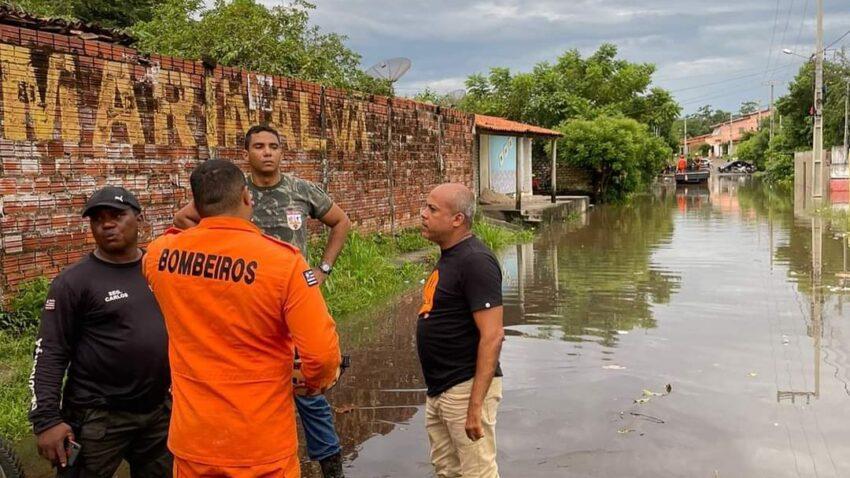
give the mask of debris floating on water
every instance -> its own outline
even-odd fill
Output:
[[[601,368],[608,370],[624,370],[627,368],[626,367],[614,364],[610,364],[612,365],[605,365]]]

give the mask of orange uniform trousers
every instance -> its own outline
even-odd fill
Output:
[[[204,464],[185,460],[174,457],[173,478],[283,478],[300,478],[300,463],[296,454],[282,460],[260,465],[237,467],[230,467]]]

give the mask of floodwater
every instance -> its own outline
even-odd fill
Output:
[[[504,268],[506,342],[503,347],[504,397],[499,411],[497,433],[500,469],[504,477],[850,477],[850,323],[845,240],[821,221],[795,217],[790,192],[778,192],[739,178],[715,178],[709,188],[666,188],[626,206],[602,206],[588,213],[585,228],[553,227],[529,243],[498,252]],[[331,396],[336,407],[357,407],[338,417],[350,477],[431,477],[422,405],[424,398],[414,341],[416,298],[373,320],[373,338],[354,351],[355,370]],[[820,264],[821,274],[813,274],[813,264]]]
[[[584,227],[556,225],[539,234],[533,243],[514,246],[498,252],[504,271],[506,338],[501,356],[505,394],[498,415],[497,434],[501,475],[509,477],[850,477],[850,330],[847,240],[821,220],[795,214],[790,192],[775,191],[742,178],[713,178],[710,187],[681,189],[669,184],[629,205],[597,207],[587,214]],[[335,406],[348,477],[432,477],[424,424],[424,387],[415,350],[414,333],[418,298],[412,295],[386,311],[361,317],[341,330],[353,366],[329,396]],[[305,465],[304,476],[319,476],[315,465]]]

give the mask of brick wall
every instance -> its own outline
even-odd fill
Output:
[[[592,195],[593,191],[590,175],[587,171],[564,164],[560,161],[557,166],[557,194],[575,194]],[[537,186],[534,190],[535,194],[551,194],[551,160],[544,156],[532,158],[532,169]]]
[[[141,58],[135,50],[114,44],[0,24],[0,236],[2,267],[0,274],[0,300],[22,281],[43,275],[53,275],[94,247],[85,221],[78,216],[85,201],[94,189],[109,184],[123,185],[135,193],[145,208],[144,240],[157,236],[170,224],[174,211],[187,201],[189,173],[199,161],[214,158],[234,160],[244,168],[241,142],[245,131],[256,122],[270,123],[282,133],[285,142],[283,170],[322,184],[362,231],[415,227],[419,208],[426,192],[438,182],[454,181],[473,186],[473,116],[415,102],[332,89],[297,80],[222,67],[208,68],[199,62],[160,56]]]

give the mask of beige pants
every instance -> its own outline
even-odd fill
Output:
[[[430,457],[438,477],[443,478],[461,477],[466,478],[499,478],[496,460],[496,449],[495,430],[497,410],[502,397],[502,380],[498,377],[493,379],[486,396],[482,411],[482,423],[484,431],[484,437],[474,442],[467,437],[465,430],[467,412],[473,381],[472,379],[457,385],[435,397],[426,397],[426,426],[431,448]]]

